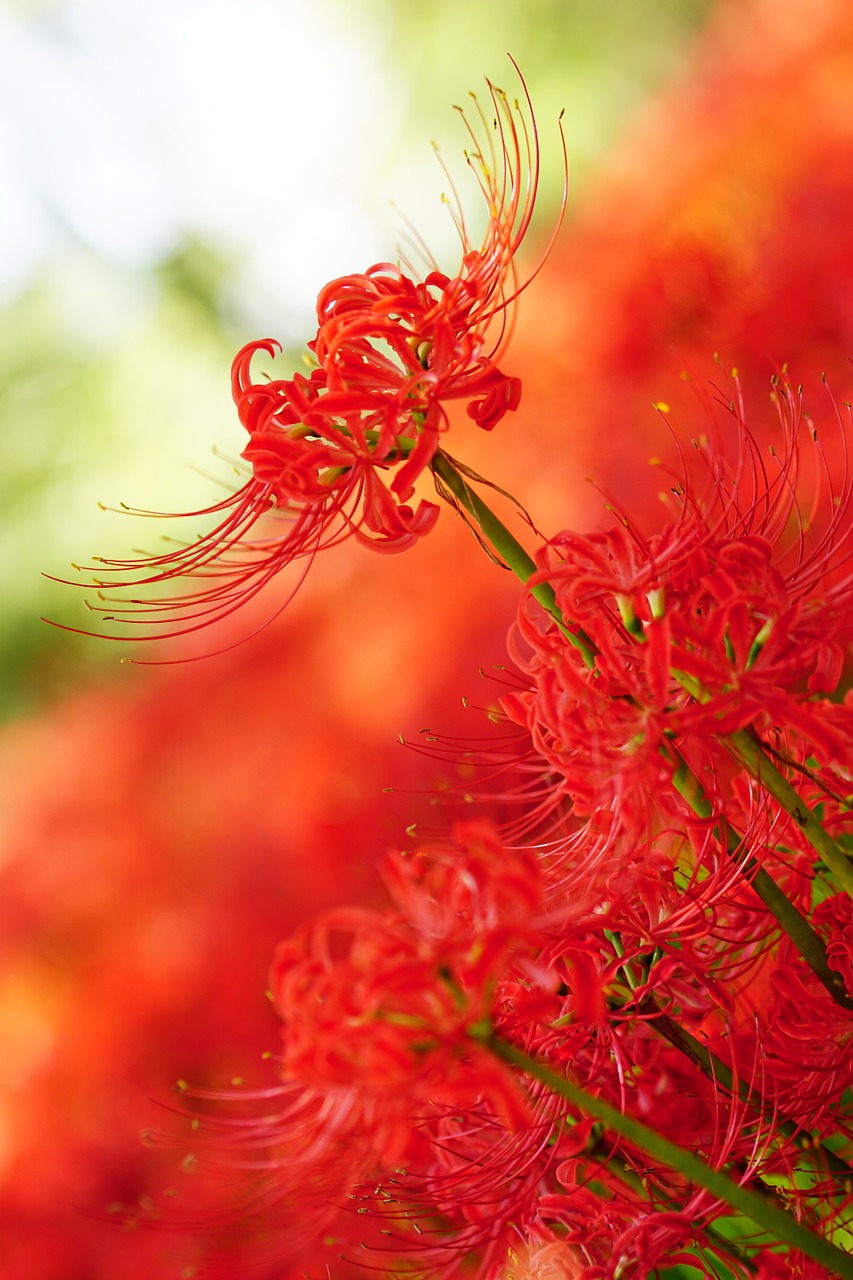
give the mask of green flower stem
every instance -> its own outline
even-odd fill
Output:
[[[437,451],[431,465],[435,476],[443,483],[463,509],[472,517],[483,536],[505,564],[525,584],[537,571],[537,565],[491,509],[468,484],[462,474],[442,451]],[[579,651],[587,667],[593,669],[595,660],[595,650],[589,638],[564,619],[556,601],[554,590],[549,583],[539,583],[531,588],[531,593],[555,621],[571,644]]]
[[[836,1003],[847,1010],[853,1011],[853,999],[847,992],[840,975],[830,968],[823,942],[809,922],[787,897],[769,873],[751,857],[744,859],[744,839],[727,822],[724,833],[718,824],[714,829],[714,834],[733,859],[737,859],[743,874],[749,876],[752,887],[818,979]],[[676,764],[673,774],[673,785],[697,816],[706,819],[714,817],[713,808],[698,779],[677,750],[670,745],[668,749]]]
[[[760,1194],[734,1181],[723,1172],[709,1166],[693,1154],[682,1149],[655,1131],[551,1070],[543,1064],[492,1034],[481,1041],[496,1057],[544,1084],[556,1094],[641,1149],[645,1154],[700,1186],[776,1239],[816,1261],[842,1280],[853,1280],[853,1257],[824,1238],[809,1230],[790,1214]]]

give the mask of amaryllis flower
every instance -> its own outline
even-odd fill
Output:
[[[496,364],[510,337],[512,304],[527,284],[517,279],[514,258],[530,226],[539,180],[538,138],[526,87],[520,104],[489,83],[489,114],[475,101],[479,118],[474,128],[461,112],[473,146],[465,155],[480,188],[488,218],[482,243],[473,245],[456,195],[450,209],[461,243],[461,263],[453,276],[433,266],[421,281],[408,263],[381,263],[329,283],[318,295],[316,336],[309,344],[310,374],[268,379],[252,369],[258,353],[274,356],[280,347],[273,338],[252,342],[239,351],[232,366],[232,394],[249,440],[241,453],[253,473],[239,491],[192,517],[217,517],[215,526],[195,541],[136,561],[98,559],[98,585],[138,589],[176,580],[190,581],[187,592],[120,603],[112,598],[96,606],[108,621],[147,625],[148,633],[183,634],[225,617],[249,599],[285,566],[351,537],[383,553],[404,551],[435,526],[439,506],[416,495],[416,484],[434,458],[448,421],[446,404],[454,399],[466,402],[468,415],[486,431],[520,403],[521,380],[504,374]]]

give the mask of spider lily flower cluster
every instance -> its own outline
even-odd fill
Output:
[[[432,266],[422,281],[407,264],[381,263],[327,284],[317,299],[318,330],[308,347],[310,372],[286,378],[259,377],[252,368],[259,354],[274,357],[281,348],[273,338],[249,343],[237,354],[232,367],[232,396],[249,440],[241,453],[252,476],[234,495],[191,517],[219,520],[194,542],[134,562],[98,558],[97,581],[101,588],[149,592],[144,601],[112,597],[95,607],[109,622],[151,627],[151,634],[181,634],[210,624],[243,605],[283,568],[351,537],[379,552],[402,552],[435,527],[439,505],[415,494],[418,482],[433,461],[448,423],[447,403],[462,400],[472,421],[488,432],[519,404],[522,383],[497,367],[511,330],[511,306],[532,277],[518,281],[514,258],[529,229],[539,182],[538,139],[524,84],[523,100],[511,102],[502,91],[489,84],[490,120],[474,95],[475,125],[461,112],[472,145],[466,156],[487,209],[485,238],[475,247],[455,192],[449,207],[461,242],[461,264],[453,277]],[[189,592],[157,597],[157,585],[175,581],[197,583]]]
[[[784,372],[773,380],[771,421],[742,402],[736,379],[705,396],[706,434],[678,450],[662,520],[651,532],[625,511],[596,534],[557,533],[529,557],[439,449],[448,399],[465,398],[472,418],[487,431],[519,403],[520,385],[498,369],[509,305],[519,291],[512,260],[530,223],[539,170],[535,128],[495,89],[496,150],[471,156],[491,218],[482,247],[472,249],[460,214],[463,264],[453,279],[432,270],[420,284],[388,263],[331,284],[320,295],[311,375],[259,382],[251,365],[272,342],[250,343],[234,361],[234,393],[253,479],[218,508],[224,521],[200,542],[137,566],[142,582],[202,577],[203,588],[161,603],[173,629],[194,629],[229,612],[285,565],[351,535],[382,551],[402,550],[435,524],[435,504],[411,505],[419,478],[433,465],[484,540],[526,582],[508,648],[515,669],[492,712],[502,735],[482,761],[503,790],[479,797],[484,815],[455,824],[446,840],[412,841],[386,861],[389,909],[340,908],[305,924],[277,950],[269,986],[283,1029],[274,1085],[213,1094],[188,1090],[198,1156],[243,1178],[238,1202],[211,1224],[211,1274],[234,1269],[234,1241],[280,1248],[299,1275],[335,1275],[342,1264],[402,1276],[512,1280],[620,1280],[668,1274],[767,1280],[853,1279],[853,1121],[853,913],[849,862],[853,704],[839,695],[853,635],[851,421],[826,397],[827,432],[806,416],[801,393]]]

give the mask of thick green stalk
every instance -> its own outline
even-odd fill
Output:
[[[683,1150],[660,1134],[551,1070],[543,1064],[495,1036],[491,1034],[480,1041],[498,1058],[522,1071],[527,1077],[541,1081],[556,1094],[638,1147],[655,1161],[673,1170],[707,1191],[780,1242],[799,1251],[829,1269],[831,1274],[845,1280],[853,1280],[853,1257],[824,1238],[807,1229],[790,1214],[753,1190],[734,1181],[723,1172],[713,1168],[691,1153]]]

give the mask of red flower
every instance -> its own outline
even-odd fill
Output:
[[[249,439],[243,453],[253,475],[235,494],[195,515],[221,517],[212,530],[188,545],[137,561],[99,560],[99,574],[109,573],[115,587],[137,588],[175,579],[202,580],[185,594],[130,601],[125,607],[97,606],[113,622],[165,621],[167,635],[193,631],[231,613],[260,590],[282,567],[350,537],[386,553],[405,550],[433,528],[440,508],[425,499],[412,506],[416,483],[432,462],[447,424],[446,402],[466,399],[468,415],[486,431],[520,403],[521,380],[502,374],[496,363],[509,338],[511,305],[526,285],[516,279],[514,259],[531,222],[539,175],[538,139],[526,87],[521,106],[489,83],[496,133],[478,103],[479,130],[464,120],[474,147],[466,156],[480,188],[490,219],[481,246],[471,245],[461,207],[451,210],[463,248],[460,268],[452,278],[434,268],[419,282],[400,265],[382,263],[327,284],[317,300],[318,331],[309,345],[313,370],[287,379],[256,380],[250,366],[259,350],[273,357],[279,345],[271,338],[247,344],[235,357],[232,372],[233,397]]]
[[[853,1081],[853,1016],[830,999],[787,937],[781,942],[770,980],[770,1000],[762,1016],[762,1038],[766,1056],[766,1070],[787,1113],[809,1127],[827,1128],[839,1105],[838,1100]],[[853,990],[851,959],[853,952],[853,901],[843,892],[821,901],[811,914],[811,923],[825,942],[830,966],[841,973],[849,990]]]
[[[614,808],[633,826],[671,794],[669,744],[674,743],[709,787],[730,777],[734,765],[715,740],[750,725],[802,761],[813,756],[827,764],[844,756],[837,711],[817,695],[833,691],[840,678],[844,651],[853,633],[853,579],[850,575],[853,487],[846,462],[850,423],[841,422],[841,465],[832,465],[821,452],[821,438],[802,410],[801,395],[783,375],[773,390],[782,429],[767,455],[746,425],[735,385],[725,396],[724,416],[684,459],[666,503],[678,513],[660,532],[648,537],[627,517],[605,532],[584,536],[568,532],[555,536],[539,554],[540,578],[552,583],[563,614],[585,630],[598,652],[590,671],[557,628],[529,598],[520,615],[514,657],[532,679],[531,688],[503,697],[509,718],[529,728],[535,747],[564,781],[578,813],[596,813],[609,825]],[[805,506],[800,475],[810,467],[820,499]]]
[[[472,1095],[471,1059],[477,1059],[475,1096],[485,1090],[500,1113],[516,1124],[526,1119],[525,1105],[497,1060],[479,1050],[471,1033],[487,1030],[495,1015],[495,991],[505,971],[520,962],[538,939],[529,921],[541,907],[541,879],[534,855],[503,848],[488,822],[458,824],[456,848],[391,858],[386,875],[399,909],[383,913],[356,908],[332,911],[307,924],[278,948],[271,976],[272,999],[284,1022],[282,1062],[286,1075],[316,1088],[345,1085],[370,1093],[397,1089],[396,1105],[387,1104],[392,1133],[411,1108],[413,1098],[448,1101]]]
[[[545,1090],[522,1082],[481,1043],[493,1021],[500,1022],[502,983],[529,973],[533,982],[543,977],[533,958],[540,939],[535,922],[542,909],[542,876],[534,853],[504,848],[490,823],[474,821],[456,825],[453,843],[391,857],[387,876],[396,907],[383,913],[354,908],[328,912],[302,927],[278,948],[271,974],[271,995],[283,1023],[279,1081],[270,1088],[188,1092],[206,1103],[192,1116],[199,1167],[230,1175],[230,1209],[215,1201],[207,1217],[217,1250],[232,1235],[237,1215],[247,1245],[266,1232],[293,1253],[335,1233],[335,1256],[366,1241],[376,1257],[403,1252],[442,1262],[481,1247],[498,1249],[510,1219],[536,1199],[541,1174],[555,1157],[551,1138],[561,1107]],[[434,1221],[439,1214],[446,1227],[423,1241],[418,1219]],[[223,1119],[208,1104],[225,1101],[229,1111]]]
[[[796,1251],[787,1251],[783,1253],[775,1253],[763,1248],[755,1258],[756,1268],[753,1273],[755,1280],[829,1280],[826,1269]]]

